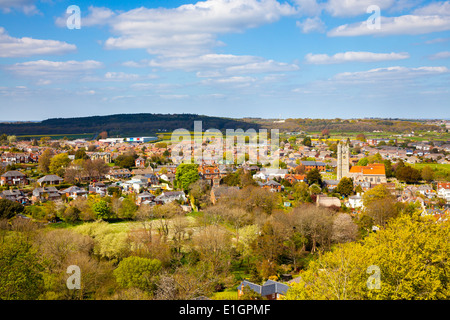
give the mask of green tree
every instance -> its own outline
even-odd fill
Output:
[[[108,202],[102,199],[101,201],[96,202],[92,205],[92,209],[97,219],[100,219],[105,220],[111,218],[111,209],[109,206]]]
[[[177,168],[175,176],[177,183],[178,187],[184,190],[188,190],[189,185],[194,182],[198,180],[200,178],[198,172],[198,165],[196,164],[180,164]]]
[[[356,242],[337,245],[333,251],[324,254],[310,263],[307,270],[303,272],[299,283],[291,286],[286,295],[286,299],[324,299],[359,300],[363,299],[384,300],[417,300],[426,299],[445,300],[450,298],[450,263],[448,259],[450,252],[448,241],[450,234],[450,221],[446,220],[439,223],[432,217],[426,217],[402,215],[390,222],[386,228],[367,236],[363,242]],[[378,288],[368,285],[370,274],[367,269],[372,266],[379,268],[380,282]]]
[[[312,144],[311,139],[310,137],[305,137],[302,142],[302,144],[306,146],[311,147]]]
[[[118,217],[124,219],[132,219],[135,217],[138,207],[135,202],[134,199],[130,198],[131,194],[130,196],[126,198],[121,202],[121,206],[118,213]]]
[[[316,184],[318,184],[320,187],[322,184],[322,177],[318,169],[314,168],[307,173],[307,180],[309,185]]]
[[[13,217],[17,214],[24,212],[24,208],[25,209],[23,205],[11,200],[7,199],[0,199],[0,219],[9,219]]]
[[[428,165],[421,169],[421,175],[422,179],[428,182],[429,182],[433,181],[434,177],[434,170]]]
[[[160,260],[156,259],[151,259],[134,256],[130,256],[122,260],[114,271],[114,275],[118,284],[124,288],[138,288],[142,290],[153,290],[157,277],[162,265]]]
[[[410,166],[406,165],[396,169],[395,175],[398,180],[403,181],[407,183],[416,183],[421,180],[421,176],[420,171]]]
[[[50,149],[46,149],[42,154],[42,155],[39,156],[38,165],[39,170],[44,173],[48,173],[51,160],[51,159],[53,156],[53,154],[51,150]]]
[[[66,153],[62,153],[56,155],[51,158],[49,167],[49,171],[54,174],[61,176],[63,176],[66,168],[67,166],[71,161]]]
[[[339,182],[337,186],[336,191],[343,196],[348,196],[352,194],[353,192],[353,181],[352,179],[347,177],[343,177]]]
[[[41,272],[43,269],[39,262],[37,254],[30,243],[25,241],[18,236],[14,236],[1,243],[0,248],[0,300],[36,300],[43,291],[44,282]]]

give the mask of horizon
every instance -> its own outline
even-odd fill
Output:
[[[388,117],[372,117],[350,118],[342,118],[338,117],[326,118],[325,117],[319,118],[312,118],[308,117],[298,118],[269,118],[244,116],[242,117],[223,117],[214,115],[198,114],[193,115],[201,116],[222,118],[239,119],[250,119],[273,120],[302,119],[309,119],[316,120],[321,119],[332,120],[336,119],[347,120],[365,120],[367,119],[384,120],[415,121],[450,121],[450,118],[406,118],[394,117],[396,118]],[[141,112],[137,113],[119,113],[100,115],[77,116],[75,117],[61,117],[49,118],[38,120],[1,120],[0,118],[0,123],[4,124],[13,123],[19,123],[42,122],[47,120],[64,119],[84,118],[95,117],[102,117],[122,115],[150,114],[171,115],[180,115],[183,113],[160,113]]]
[[[307,118],[318,119],[404,118],[417,119],[440,119],[448,115],[450,107],[450,1],[361,0],[357,1],[317,0],[215,0],[195,1],[181,0],[126,2],[92,1],[80,0],[74,3],[63,1],[24,0],[19,2],[0,1],[0,108],[3,121],[42,121],[46,119],[118,114],[132,110],[136,113],[192,113],[233,118],[259,117],[265,119]]]

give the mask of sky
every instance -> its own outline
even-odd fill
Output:
[[[450,119],[450,1],[400,0],[223,0],[189,1],[177,0],[125,1],[0,0],[0,121],[35,121],[47,119],[125,113],[187,113],[234,118],[249,117],[274,118],[361,118],[368,117]]]

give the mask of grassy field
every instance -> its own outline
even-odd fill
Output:
[[[85,133],[81,134],[52,134],[32,135],[18,135],[17,138],[22,140],[29,139],[36,139],[38,140],[43,137],[49,137],[52,139],[56,140],[61,139],[65,137],[69,139],[83,139],[83,138],[87,139],[91,139],[94,137],[94,133]]]

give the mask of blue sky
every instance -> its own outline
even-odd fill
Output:
[[[152,113],[192,113],[230,117],[303,118],[347,118],[370,117],[413,118],[450,118],[450,1],[394,0],[211,0],[195,2],[187,1],[112,1],[0,0],[0,120],[41,120],[49,118],[147,112]],[[80,29],[67,28],[74,12],[65,12],[71,4],[80,7]],[[379,22],[379,28],[367,22]]]

